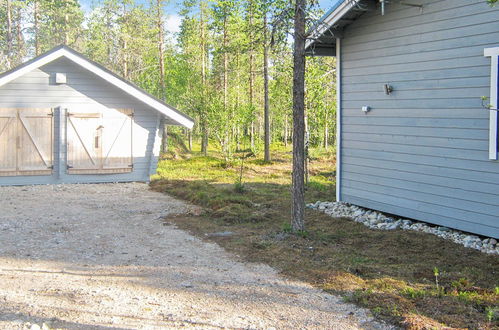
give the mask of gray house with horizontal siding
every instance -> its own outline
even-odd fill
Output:
[[[312,30],[306,47],[309,56],[337,56],[338,101],[337,122],[338,126],[337,149],[337,200],[401,216],[491,237],[499,238],[498,98],[499,6],[491,7],[483,0],[414,0],[410,1],[347,0],[337,2]]]
[[[156,172],[162,135],[161,125],[179,125],[192,128],[193,120],[189,117],[68,47],[60,46],[0,75],[0,185],[19,185],[38,184],[149,181],[150,175]]]

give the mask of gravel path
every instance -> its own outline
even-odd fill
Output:
[[[365,311],[341,302],[339,298],[322,292],[304,283],[284,279],[273,269],[265,265],[241,263],[217,245],[202,241],[170,225],[163,225],[162,218],[170,215],[188,212],[193,207],[165,195],[149,191],[146,184],[127,184],[73,185],[16,187],[0,187],[0,328],[20,329],[44,327],[49,328],[89,329],[170,328],[183,327],[208,329],[218,328],[383,328],[369,317]]]

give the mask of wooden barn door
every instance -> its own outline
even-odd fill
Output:
[[[18,132],[20,143],[20,147],[18,153],[18,169],[19,175],[42,175],[51,173],[53,166],[53,113],[51,109],[24,109],[19,111]]]
[[[132,125],[133,111],[129,109],[120,109],[103,112],[103,119],[102,154],[102,168],[108,171],[115,172],[127,172],[131,171],[133,166],[132,151]]]
[[[103,174],[131,172],[133,167],[132,150],[132,122],[133,110],[117,110],[113,109],[102,112],[88,113],[78,113],[70,112],[67,116],[67,162],[69,174]]]
[[[12,176],[17,175],[17,145],[18,141],[17,136],[17,109],[0,109],[0,176]]]
[[[44,109],[0,109],[0,176],[35,175],[51,175],[53,167],[53,113],[52,109]]]
[[[101,113],[67,113],[67,163],[68,173],[79,174],[95,173],[100,167],[99,161],[100,157],[100,135]]]

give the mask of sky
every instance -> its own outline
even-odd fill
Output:
[[[165,7],[165,12],[166,16],[165,25],[166,30],[172,33],[176,33],[180,31],[181,17],[178,13],[180,7],[180,3],[176,0],[171,0]],[[90,12],[93,4],[102,2],[98,0],[80,0],[80,3],[85,12]],[[332,7],[338,0],[319,0],[319,7],[325,11]],[[149,4],[150,0],[137,0],[136,3],[142,3],[145,5]]]

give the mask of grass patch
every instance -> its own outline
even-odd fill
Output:
[[[345,300],[370,309],[376,317],[407,328],[416,329],[448,327],[479,329],[491,329],[499,327],[499,258],[481,253],[425,233],[400,231],[376,231],[349,220],[333,218],[315,210],[306,210],[306,232],[292,233],[290,224],[291,204],[290,192],[291,154],[289,149],[274,147],[272,163],[261,162],[262,156],[258,155],[244,160],[242,181],[238,181],[241,162],[236,159],[229,163],[225,162],[212,150],[208,158],[197,153],[187,153],[160,160],[158,173],[151,183],[152,189],[170,194],[203,206],[206,211],[201,216],[170,219],[179,227],[208,240],[214,241],[245,260],[266,263],[280,270],[284,275],[307,281],[329,292],[342,295]],[[310,166],[310,180],[306,192],[307,202],[334,199],[334,153],[321,150],[313,150]],[[204,234],[231,230],[235,235],[226,237],[208,236]],[[438,269],[438,290],[435,281],[434,268]]]

